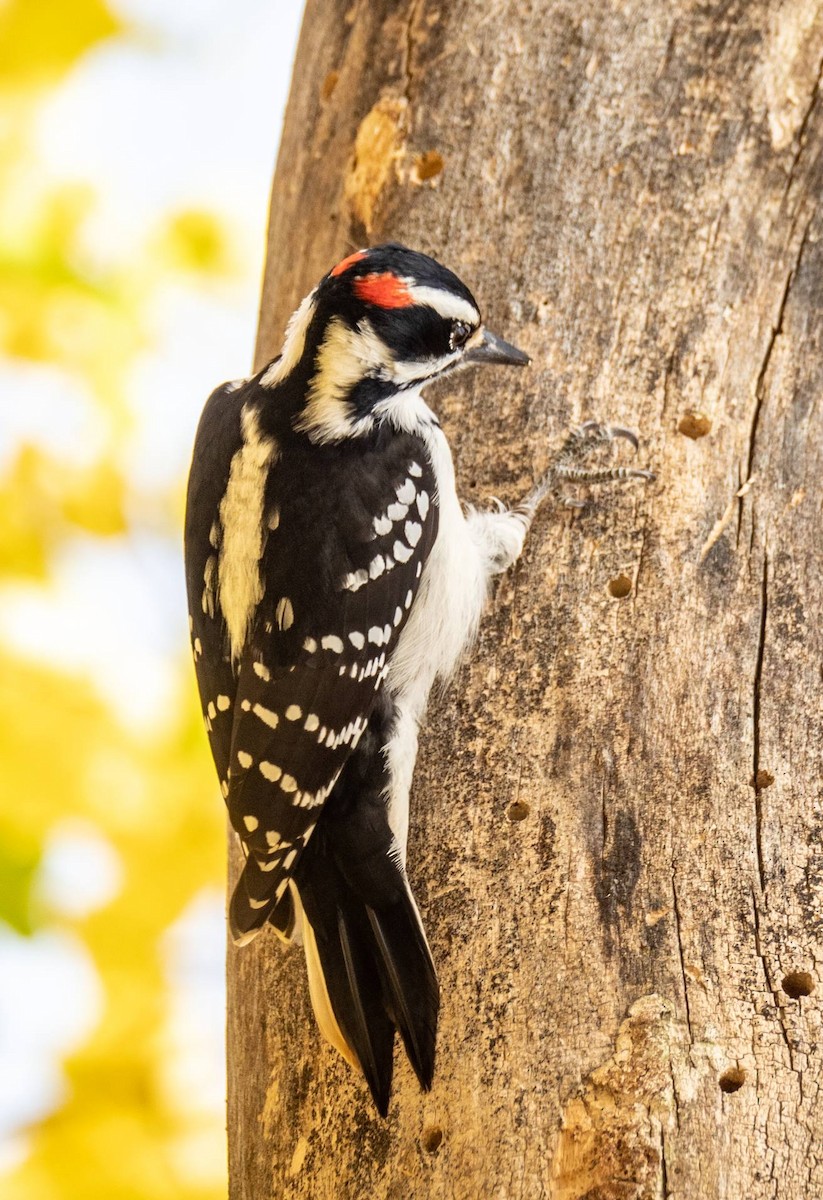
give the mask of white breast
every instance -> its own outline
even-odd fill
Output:
[[[387,683],[398,703],[417,718],[421,715],[434,679],[447,679],[474,638],[487,593],[487,573],[477,544],[471,534],[456,492],[452,457],[446,438],[438,426],[431,424],[424,431],[429,457],[435,474],[439,507],[439,525],[437,537],[422,575],[420,587],[392,660]]]

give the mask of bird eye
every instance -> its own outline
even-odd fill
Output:
[[[456,320],[452,322],[449,342],[451,351],[453,351],[463,346],[472,332],[471,328],[467,323],[460,320]]]

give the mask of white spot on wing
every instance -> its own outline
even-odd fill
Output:
[[[255,715],[268,726],[272,728],[277,728],[279,721],[278,714],[258,703],[255,703],[252,710]]]
[[[335,635],[327,635],[321,638],[321,645],[323,648],[339,654],[343,651],[344,645],[341,638]]]
[[[245,751],[241,750],[237,752],[237,759],[241,767],[248,769],[252,764],[253,760],[251,754]]]
[[[255,674],[265,682],[269,682],[271,677],[269,671],[265,664],[259,661],[255,661],[253,664],[253,670]]]
[[[394,542],[393,552],[398,561],[405,563],[412,557],[412,549],[399,540]]]
[[[351,631],[348,635],[349,640],[356,649],[362,649],[365,644],[365,637],[363,633],[359,631]]]
[[[387,515],[393,522],[401,520],[407,515],[408,509],[408,504],[404,503],[392,503],[387,509]]]
[[[289,629],[294,622],[294,613],[291,600],[287,597],[282,597],[278,602],[275,612],[275,616],[278,626],[282,632]]]
[[[422,520],[425,520],[429,509],[430,502],[428,493],[425,491],[421,491],[417,497],[417,506],[419,514]]]
[[[302,710],[298,705],[292,704],[285,709],[285,718],[290,721],[295,721],[300,719],[302,715]]]
[[[422,527],[419,523],[412,521],[407,521],[404,527],[404,531],[406,539],[410,546],[415,547],[420,539],[422,532]]]
[[[264,778],[272,782],[276,782],[282,777],[282,769],[275,764],[265,761],[261,761],[259,765],[259,769]]]
[[[369,576],[368,572],[364,569],[358,569],[357,571],[347,574],[343,581],[343,589],[355,592],[366,583],[368,582]]]
[[[222,712],[229,709],[231,702],[230,698],[225,695],[221,694],[217,696],[216,705],[217,709]]]
[[[387,535],[391,530],[393,521],[387,514],[374,519],[373,526],[375,533],[382,536]]]
[[[304,729],[309,732],[313,732],[319,728],[319,719],[317,715],[309,712],[304,723]]]
[[[202,609],[204,613],[213,618],[215,610],[214,603],[214,579],[217,569],[218,561],[216,557],[212,555],[206,561],[204,569],[204,589],[202,595]]]
[[[407,478],[400,487],[397,488],[396,493],[397,499],[402,503],[408,506],[414,500],[416,493],[416,488],[412,479]]]
[[[258,828],[259,822],[257,817],[251,815],[247,815],[243,817],[244,824],[248,832],[253,832]]]

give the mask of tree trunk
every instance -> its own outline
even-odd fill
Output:
[[[361,1079],[320,1039],[310,1012],[303,957],[268,934],[229,956],[230,1158],[232,1199],[583,1200],[823,1197],[819,971],[823,963],[821,737],[823,446],[823,103],[823,6],[817,0],[620,2],[309,0],[275,180],[257,362],[276,354],[289,311],[329,266],[356,246],[395,238],[434,255],[469,282],[493,329],[528,350],[534,363],[526,373],[465,373],[429,394],[455,449],[460,495],[482,505],[491,493],[514,502],[532,485],[571,424],[592,415],[637,427],[658,482],[599,493],[586,512],[542,512],[520,565],[499,583],[475,653],[427,718],[413,791],[409,869],[438,965],[443,999],[435,1087],[423,1096],[400,1054],[389,1120],[377,1118]]]

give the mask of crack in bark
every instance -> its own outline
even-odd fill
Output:
[[[770,992],[776,1010],[778,1024],[788,1055],[790,1068],[802,1080],[802,1076],[795,1064],[793,1050],[776,989],[773,984],[763,949],[760,928],[760,915],[758,905],[758,899],[752,886],[750,890],[753,909],[755,950],[760,961],[763,975],[767,990]]]
[[[413,64],[415,45],[414,31],[418,23],[418,18],[420,11],[425,5],[425,0],[412,0],[404,26],[403,49],[403,56],[401,66],[401,71],[403,78],[403,94],[409,106],[409,125],[411,125],[411,114],[412,92],[415,81],[415,72]]]
[[[683,987],[685,1012],[690,1044],[694,1043],[690,1014],[690,1010],[688,994],[688,980],[686,975],[681,932],[681,918],[678,893],[675,881],[675,866],[672,862],[671,884],[673,897],[673,905],[675,921],[675,930]]]
[[[668,1194],[668,1183],[666,1158],[665,1135],[664,1129],[661,1124],[660,1133],[660,1168],[661,1200],[667,1200]]]
[[[750,426],[748,442],[749,447],[747,461],[746,478],[752,475],[757,434],[762,410],[765,399],[764,390],[765,378],[777,339],[782,334],[785,313],[792,285],[798,272],[806,245],[811,221],[811,217],[806,225],[792,265],[787,275],[780,301],[776,319],[771,328],[771,333],[767,343],[755,383],[755,407]]]
[[[823,83],[823,56],[820,61],[808,104],[804,113],[796,135],[797,148],[793,156],[788,172],[784,193],[787,195],[791,188],[795,175],[796,169],[806,144],[806,132],[816,105]]]
[[[764,553],[761,587],[761,602],[757,654],[755,667],[753,693],[753,773],[752,777],[755,799],[755,837],[758,871],[761,893],[765,895],[766,879],[762,843],[762,789],[759,783],[761,737],[760,733],[762,680],[768,613],[768,555]]]

